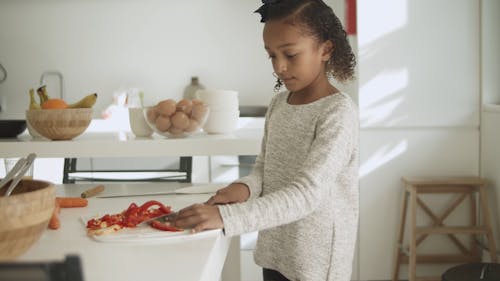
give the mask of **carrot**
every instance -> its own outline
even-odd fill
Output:
[[[62,209],[63,208],[82,207],[86,207],[88,204],[88,200],[84,198],[76,197],[56,197],[56,201]]]
[[[49,222],[48,227],[55,230],[59,228],[60,226],[60,222],[59,217],[60,207],[56,200],[54,211],[53,211],[51,218]]]

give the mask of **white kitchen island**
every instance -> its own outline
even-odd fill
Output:
[[[42,236],[26,253],[19,257],[17,261],[41,262],[56,261],[62,261],[66,255],[77,255],[81,258],[84,280],[100,281],[117,280],[181,280],[185,281],[212,280],[219,280],[226,256],[229,248],[230,238],[225,237],[220,230],[201,232],[197,234],[184,234],[176,236],[169,236],[167,232],[165,238],[157,238],[153,240],[146,238],[140,238],[133,241],[119,242],[112,239],[105,242],[96,241],[88,236],[82,218],[87,218],[101,214],[119,212],[128,207],[131,202],[141,204],[149,200],[156,200],[170,206],[176,210],[194,203],[203,202],[209,198],[210,194],[184,194],[180,195],[170,194],[113,198],[89,198],[88,206],[83,208],[63,208],[60,213],[61,227],[57,230],[47,229]],[[92,186],[87,184],[73,184],[69,185],[57,185],[56,190],[57,196],[78,196],[86,189]],[[191,184],[171,183],[143,183],[144,187],[149,189],[162,190],[167,192]],[[106,192],[113,193],[113,189],[125,189],[124,184],[106,184]]]
[[[229,248],[230,240],[224,237],[221,232],[213,232],[191,237],[197,239],[188,239],[142,243],[106,243],[94,241],[85,235],[85,230],[79,218],[88,215],[95,215],[102,212],[121,211],[132,202],[140,203],[153,198],[169,205],[176,209],[184,207],[193,203],[206,201],[208,194],[202,195],[154,195],[119,198],[89,198],[89,207],[82,209],[62,209],[61,214],[62,227],[56,231],[47,230],[43,237],[25,254],[19,258],[20,261],[55,260],[62,261],[67,254],[78,254],[82,259],[85,280],[219,280],[226,256]],[[85,133],[72,140],[66,141],[54,141],[35,139],[26,133],[14,139],[0,139],[0,158],[21,157],[33,151],[40,158],[113,157],[209,156],[226,155],[255,155],[259,154],[263,133],[263,118],[240,118],[239,129],[231,134],[212,135],[200,133],[184,138],[169,139],[155,135],[150,138],[135,138],[127,127],[114,128],[102,120],[93,120],[90,126]],[[233,239],[234,244],[229,251],[234,258],[230,267],[239,266],[239,239]],[[65,188],[58,187],[58,193],[79,195],[82,189],[81,185],[66,185]],[[222,273],[226,280],[236,280],[239,270]],[[145,183],[144,187],[159,183]],[[179,183],[168,183],[164,186],[174,185]]]

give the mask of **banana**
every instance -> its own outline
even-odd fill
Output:
[[[37,93],[39,96],[40,100],[40,104],[42,104],[48,100],[50,99],[47,92],[45,84],[37,89]]]
[[[86,96],[79,101],[75,103],[68,105],[68,108],[90,108],[96,103],[97,97],[98,96],[97,93],[93,93]]]
[[[30,99],[29,109],[41,109],[40,104],[37,103],[35,99],[35,93],[34,89],[30,89],[29,91]]]

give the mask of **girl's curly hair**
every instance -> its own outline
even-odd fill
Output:
[[[333,44],[333,49],[331,57],[326,66],[326,72],[330,74],[337,80],[341,82],[345,82],[354,79],[356,59],[348,40],[347,35],[340,21],[331,8],[321,0],[263,0],[264,5],[254,12],[261,14],[261,22],[266,22],[272,20],[279,20],[284,19],[288,23],[302,27],[303,31],[307,34],[316,37],[321,43],[330,40]]]

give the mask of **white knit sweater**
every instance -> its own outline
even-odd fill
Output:
[[[236,181],[248,184],[251,194],[249,200],[243,203],[223,205],[219,206],[224,225],[224,233],[229,236],[260,230],[254,257],[255,261],[260,266],[276,270],[291,280],[310,281],[326,280],[335,281],[350,281],[358,222],[359,205],[358,172],[359,143],[358,138],[359,126],[357,108],[348,95],[341,93],[330,95],[308,104],[298,105],[291,105],[287,103],[288,92],[283,92],[273,97],[266,116],[265,130],[261,151],[251,174]]]

